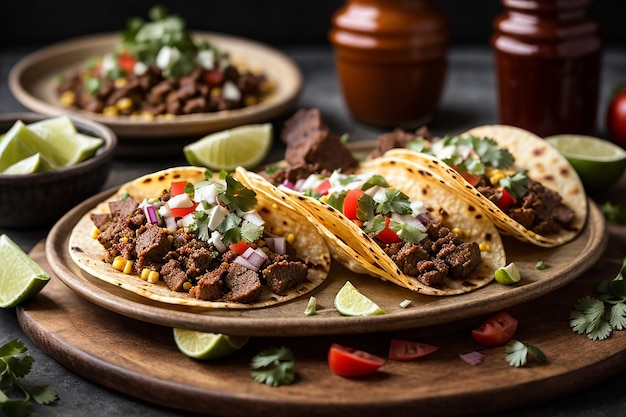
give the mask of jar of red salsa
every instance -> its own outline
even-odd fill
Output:
[[[543,137],[562,133],[595,134],[597,126],[598,99],[603,43],[598,22],[590,15],[591,0],[500,0],[505,10],[503,14],[496,18],[491,43],[495,57],[500,123],[512,125],[527,129]]]

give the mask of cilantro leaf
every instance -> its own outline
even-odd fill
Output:
[[[505,352],[507,353],[506,360],[511,367],[524,367],[529,358],[542,362],[546,361],[548,359],[541,350],[535,346],[516,340],[510,340],[505,347]]]
[[[403,223],[391,220],[389,226],[389,228],[399,236],[403,241],[408,242],[412,242],[416,243],[421,241],[428,235],[417,227],[408,223]]]
[[[499,182],[500,185],[508,190],[514,198],[519,199],[525,195],[528,189],[529,178],[527,177],[526,170],[523,170],[516,173],[512,176],[507,176],[501,179]]]
[[[384,230],[386,223],[384,215],[377,215],[369,220],[364,222],[363,227],[364,232],[371,236],[375,236]]]
[[[292,351],[285,347],[272,347],[262,351],[251,359],[251,376],[255,381],[275,387],[281,385],[289,384],[293,382],[295,378],[295,360]]]
[[[605,307],[603,302],[595,298],[589,296],[585,296],[577,300],[573,311],[570,314],[570,328],[578,334],[586,334],[589,339],[596,340],[602,340],[607,338],[611,332],[611,327],[609,323],[605,318]]]
[[[251,243],[256,241],[261,238],[264,232],[264,227],[244,219],[241,225],[241,236],[246,242]]]
[[[505,148],[500,148],[497,142],[493,139],[488,137],[480,138],[472,136],[472,142],[474,150],[478,155],[480,159],[485,165],[489,165],[495,168],[503,169],[513,166],[515,160],[513,155]]]
[[[393,212],[403,215],[412,213],[412,209],[410,205],[409,197],[397,189],[386,189],[385,192],[385,200],[379,203],[376,208],[376,212],[385,214]]]
[[[626,205],[620,204],[614,204],[608,201],[603,204],[601,208],[604,215],[607,220],[614,223],[622,225],[626,225]]]
[[[365,183],[362,187],[362,190],[365,191],[375,186],[379,186],[385,188],[389,188],[390,186],[386,180],[382,175],[376,174],[375,174],[367,181]]]
[[[247,188],[241,183],[231,176],[229,174],[225,179],[227,184],[226,191],[219,196],[219,198],[232,212],[239,210],[246,212],[252,210],[257,203],[256,194],[253,190]]]
[[[194,222],[190,224],[189,229],[190,232],[196,234],[198,238],[206,242],[209,240],[211,232],[209,229],[209,221],[210,219],[207,212],[203,211],[194,211],[193,216]]]
[[[357,209],[356,214],[358,219],[365,221],[372,219],[375,215],[375,202],[372,197],[366,194],[364,194],[358,198],[357,203]]]

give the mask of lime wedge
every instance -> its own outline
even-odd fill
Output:
[[[385,311],[372,301],[356,289],[350,281],[347,281],[336,295],[334,301],[334,308],[341,314],[347,316],[370,316],[374,315],[385,314]]]
[[[626,169],[626,151],[613,143],[599,138],[589,136],[569,134],[549,136],[545,139],[568,160],[577,172],[587,192],[598,192],[607,190],[619,180]]]
[[[60,116],[55,118],[47,119],[27,125],[27,128],[32,131],[54,148],[56,153],[60,159],[59,164],[63,167],[71,166],[84,161],[94,156],[97,151],[104,143],[104,139],[91,136],[78,132],[72,121],[66,116]]]
[[[210,134],[197,141],[185,146],[183,150],[186,159],[191,165],[202,166],[216,171],[223,170],[232,171],[238,166],[250,169],[259,165],[265,158],[270,151],[273,140],[273,131],[271,123],[246,125]]]
[[[519,271],[517,267],[514,263],[509,263],[509,264],[496,270],[495,273],[495,280],[500,283],[508,285],[516,283],[521,280],[521,276]]]
[[[46,285],[51,277],[16,244],[5,234],[0,236],[0,258],[3,264],[0,270],[0,308],[11,308],[35,295]]]
[[[3,174],[11,174],[15,175],[20,174],[29,174],[37,172],[43,172],[47,171],[51,169],[50,165],[40,153],[37,153],[29,157],[25,158],[10,166],[3,171]]]
[[[0,172],[2,172],[10,166],[24,159],[33,155],[38,152],[37,144],[42,141],[35,133],[26,128],[23,122],[17,120],[5,135],[0,143]]]
[[[180,351],[186,355],[193,358],[205,360],[222,358],[231,354],[242,348],[249,340],[249,336],[230,336],[219,333],[209,333],[186,329],[178,328],[174,328],[173,333],[175,342]]]
[[[46,135],[58,135],[62,134],[71,135],[77,133],[76,127],[68,116],[59,116],[50,118],[28,124],[28,128],[36,133],[40,136],[47,140]]]

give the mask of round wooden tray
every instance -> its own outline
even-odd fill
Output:
[[[255,337],[235,355],[219,361],[201,362],[188,358],[179,352],[174,343],[171,328],[135,320],[99,307],[74,293],[55,276],[36,298],[18,307],[18,318],[25,333],[50,356],[84,377],[139,399],[183,410],[221,416],[270,415],[280,417],[302,414],[344,417],[349,416],[456,416],[499,411],[546,400],[588,387],[622,372],[626,366],[626,332],[617,332],[602,342],[592,341],[571,331],[568,324],[569,314],[579,296],[594,295],[598,281],[615,277],[621,266],[621,250],[626,244],[626,235],[622,227],[618,233],[611,233],[609,246],[597,263],[569,284],[542,297],[511,307],[508,311],[520,321],[516,338],[539,347],[549,357],[546,363],[529,362],[525,368],[512,368],[504,361],[504,347],[482,348],[471,339],[470,332],[484,317],[476,317],[442,325],[379,333],[306,337]],[[388,362],[375,374],[367,378],[349,379],[336,376],[327,369],[326,354],[331,343],[336,342],[385,356],[392,336],[438,345],[440,349],[428,357],[416,362]],[[265,347],[282,345],[291,348],[296,358],[296,380],[294,384],[275,388],[257,383],[251,379],[249,364],[252,357]],[[469,366],[457,355],[479,350],[487,356],[481,365]],[[44,252],[44,243],[39,243],[30,255],[52,274]]]

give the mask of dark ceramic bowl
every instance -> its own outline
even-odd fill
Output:
[[[0,175],[0,227],[20,229],[41,227],[51,225],[69,210],[94,194],[100,191],[106,181],[110,171],[118,137],[107,126],[82,118],[70,117],[79,132],[104,139],[104,143],[95,156],[75,166],[47,172],[18,175]],[[51,117],[33,113],[25,113],[0,114],[0,134],[7,132],[18,119],[27,124]]]

